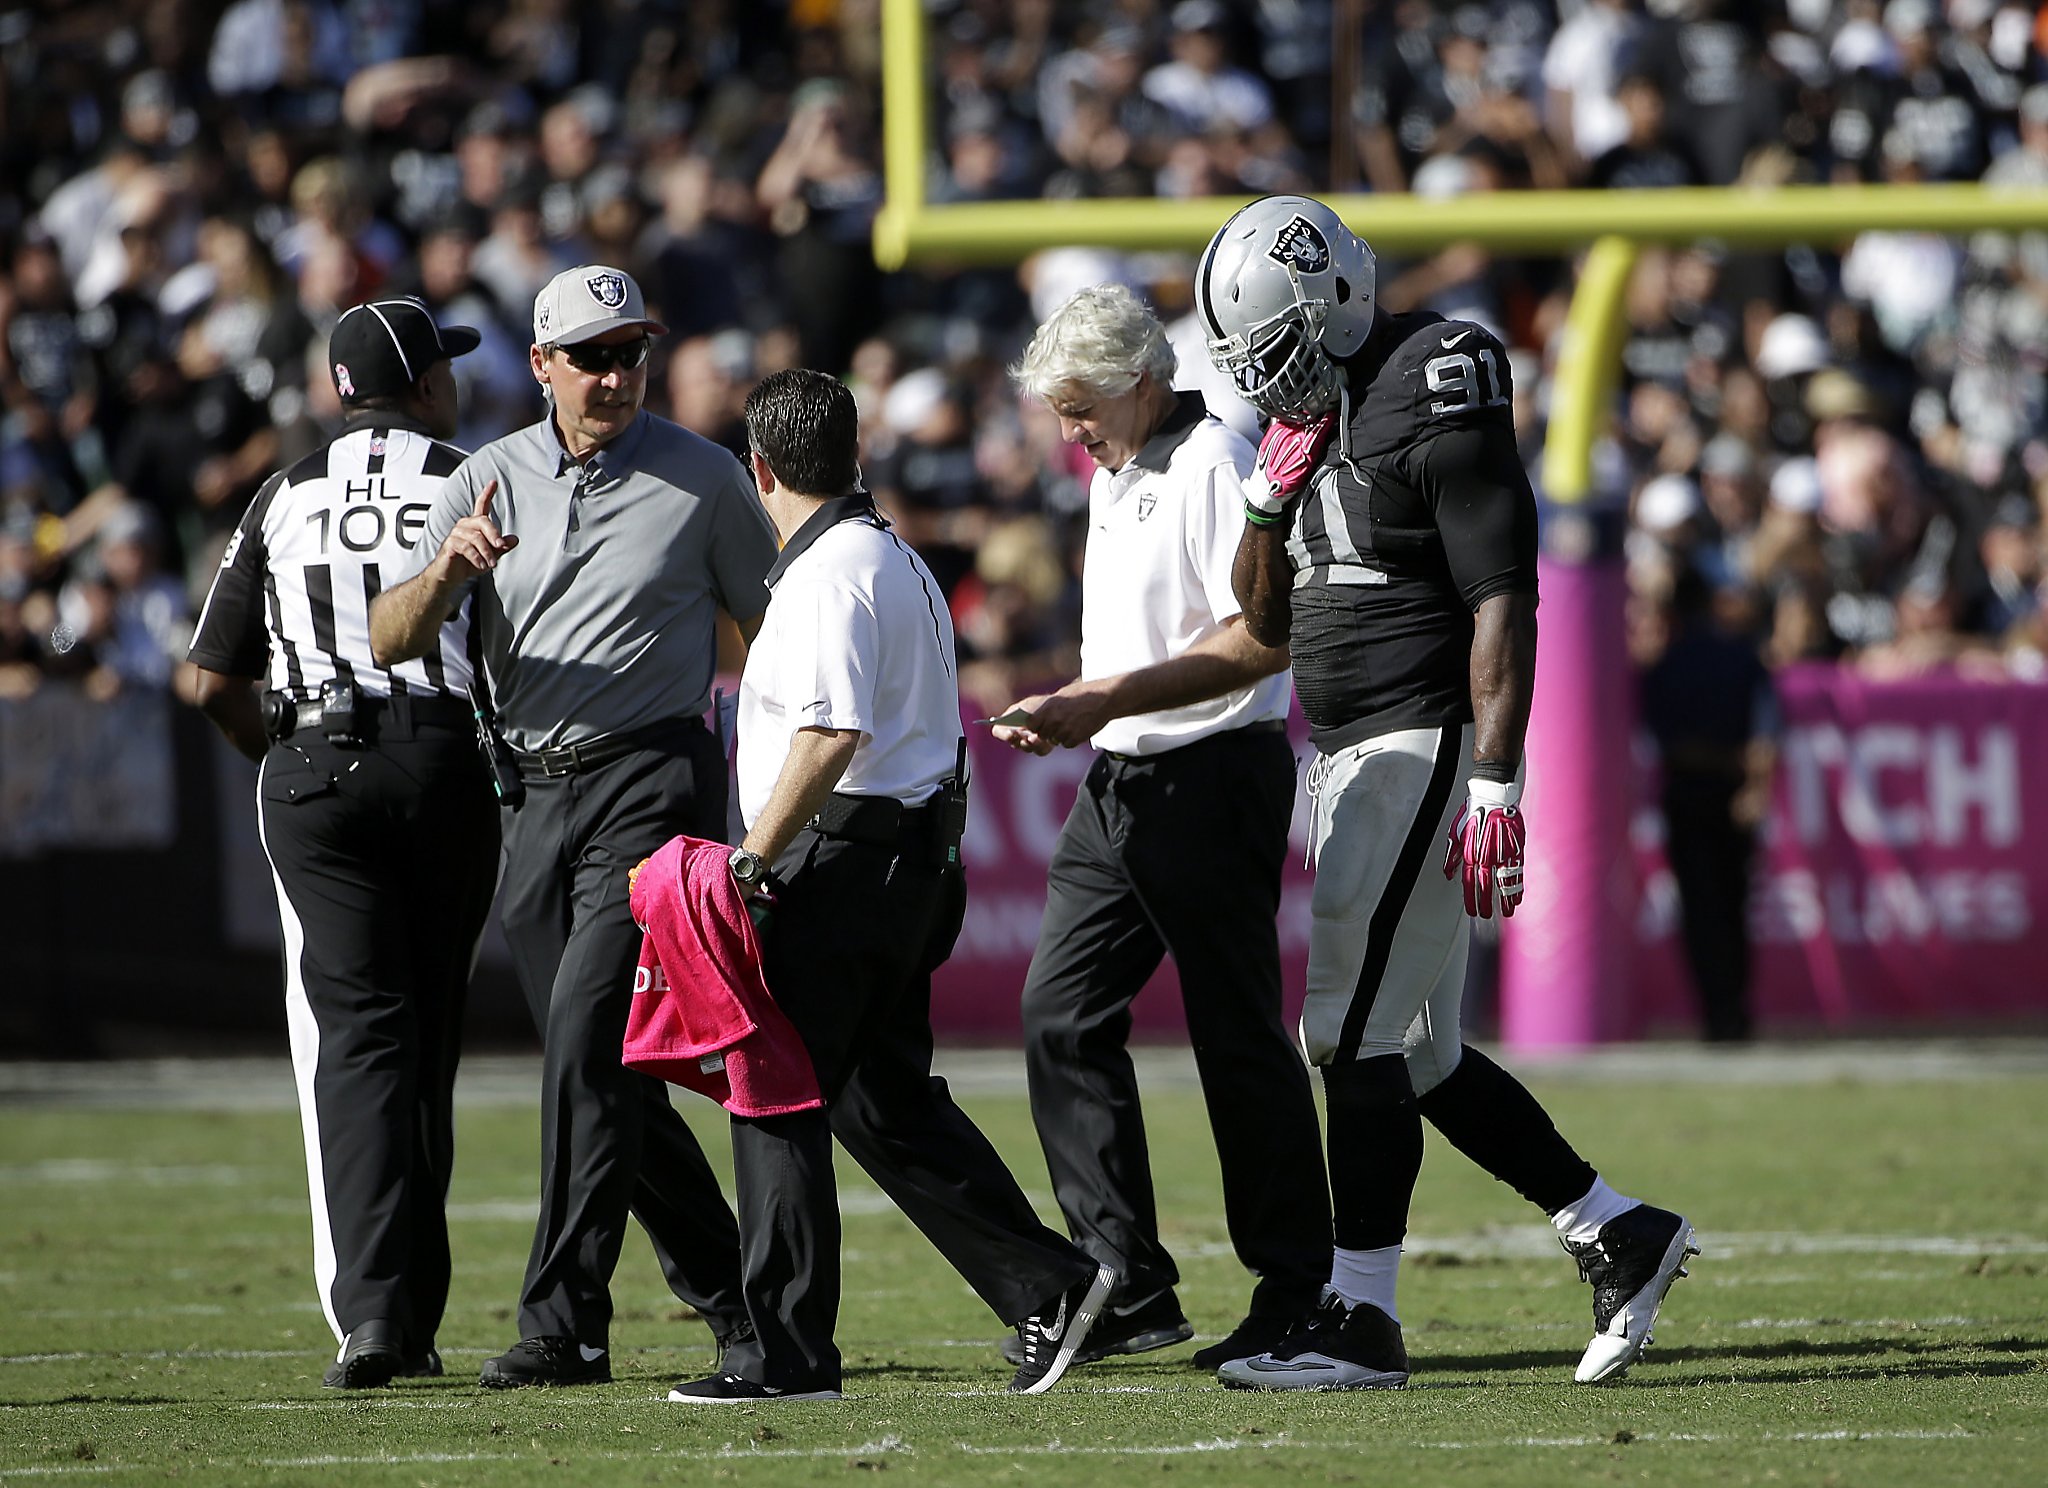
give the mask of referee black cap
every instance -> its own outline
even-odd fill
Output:
[[[329,367],[337,392],[345,403],[372,397],[403,397],[432,364],[474,351],[481,339],[475,328],[437,325],[424,304],[414,298],[392,298],[363,303],[344,312],[330,336]]]

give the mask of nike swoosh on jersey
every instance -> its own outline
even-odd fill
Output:
[[[1472,330],[1468,329],[1453,336],[1443,338],[1440,345],[1445,349],[1453,349],[1463,340],[1472,334]]]

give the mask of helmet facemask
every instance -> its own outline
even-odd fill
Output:
[[[1230,376],[1239,393],[1265,417],[1297,421],[1317,418],[1338,404],[1339,371],[1320,343],[1330,308],[1325,300],[1308,296],[1291,264],[1287,270],[1296,303],[1238,333],[1208,340],[1210,360]]]

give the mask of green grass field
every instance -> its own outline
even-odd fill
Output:
[[[735,1409],[669,1406],[668,1384],[710,1362],[709,1332],[664,1292],[644,1241],[631,1238],[616,1279],[615,1385],[560,1392],[483,1393],[475,1366],[513,1340],[511,1310],[530,1233],[537,1119],[519,1061],[466,1080],[453,1208],[457,1274],[442,1346],[451,1375],[348,1396],[319,1387],[332,1345],[311,1293],[302,1157],[282,1060],[117,1077],[0,1070],[0,1480],[400,1484],[843,1483],[870,1472],[929,1483],[1544,1483],[2043,1484],[2048,1472],[2048,1050],[2005,1045],[1993,1062],[1873,1048],[1867,1058],[1685,1055],[1557,1068],[1530,1082],[1615,1185],[1687,1211],[1706,1252],[1672,1294],[1650,1357],[1616,1387],[1575,1387],[1569,1374],[1589,1331],[1586,1291],[1536,1214],[1432,1138],[1399,1299],[1416,1376],[1404,1393],[1291,1397],[1228,1393],[1184,1363],[1193,1346],[1077,1370],[1045,1398],[1006,1397],[995,1320],[844,1157],[847,1402]],[[1185,1273],[1181,1299],[1205,1338],[1236,1321],[1248,1288],[1226,1245],[1203,1110],[1179,1060],[1166,1057],[1147,1097],[1162,1216]],[[963,1100],[1009,1157],[1044,1213],[1053,1212],[1012,1055],[956,1058]],[[694,1096],[677,1098],[718,1162],[726,1155],[722,1114]]]

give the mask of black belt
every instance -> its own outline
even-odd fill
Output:
[[[944,790],[928,802],[913,806],[892,798],[833,794],[806,826],[819,835],[892,848],[919,849],[935,843],[943,812]]]
[[[1286,733],[1286,720],[1274,719],[1259,721],[1204,737],[1187,744],[1161,750],[1145,755],[1136,755],[1107,750],[1101,751],[1106,757],[1121,763],[1138,763],[1154,760],[1188,749],[1249,736]]]
[[[661,737],[679,732],[701,731],[706,728],[701,718],[688,716],[579,743],[552,747],[538,751],[513,750],[522,777],[560,778],[585,772],[647,748]]]
[[[465,728],[472,720],[472,711],[465,701],[439,694],[400,694],[389,698],[358,694],[354,701],[354,715],[359,725],[366,723],[409,730],[422,724]],[[319,698],[302,699],[279,693],[269,695],[271,706],[266,712],[266,729],[274,743],[301,733],[324,734],[323,722],[324,706]]]

